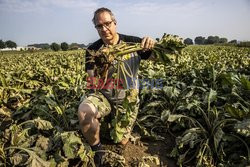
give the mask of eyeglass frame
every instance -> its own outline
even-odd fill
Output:
[[[115,22],[112,20],[110,21],[108,21],[102,24],[99,24],[95,25],[95,28],[98,30],[100,30],[104,28],[104,27],[109,29],[111,26],[112,22]]]

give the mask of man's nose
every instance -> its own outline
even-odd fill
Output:
[[[102,27],[102,31],[104,31],[108,30],[108,29],[104,24]]]

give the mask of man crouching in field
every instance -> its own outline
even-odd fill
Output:
[[[116,138],[116,129],[113,129],[111,133],[112,139],[116,142],[126,145],[136,119],[138,111],[139,98],[138,97],[138,87],[132,81],[131,84],[127,85],[118,91],[113,86],[105,87],[97,90],[96,87],[88,87],[95,89],[95,91],[91,91],[81,103],[78,110],[78,114],[80,125],[80,129],[90,145],[93,151],[96,151],[94,159],[96,166],[101,166],[103,153],[97,151],[102,149],[100,138],[100,124],[99,120],[104,117],[111,114],[114,117],[118,117],[117,111],[120,113],[119,117],[126,117],[127,121],[123,125],[125,130],[122,135],[122,138]],[[152,53],[151,51],[156,41],[149,37],[145,37],[142,39],[138,37],[124,35],[116,32],[117,22],[111,10],[104,8],[99,8],[94,12],[94,16],[92,20],[99,35],[101,38],[88,47],[88,50],[96,51],[105,46],[120,44],[120,42],[129,42],[140,43],[144,50],[132,53],[126,56],[124,63],[130,74],[117,74],[117,75],[127,79],[133,80],[138,78],[138,71],[141,59],[148,59]],[[98,62],[90,62],[91,54],[87,52],[86,55],[85,67],[90,79],[96,77],[94,70]],[[117,71],[112,65],[108,70],[108,78],[112,78]]]

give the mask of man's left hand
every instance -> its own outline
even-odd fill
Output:
[[[155,40],[149,37],[145,37],[142,39],[141,46],[142,47],[144,51],[151,50],[154,46],[156,42]]]

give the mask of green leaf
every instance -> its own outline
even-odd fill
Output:
[[[226,104],[225,107],[225,111],[229,113],[231,117],[232,116],[234,118],[239,119],[243,119],[246,115],[243,110],[241,110],[230,105],[231,104]]]
[[[161,120],[166,123],[169,122],[175,122],[175,121],[180,119],[181,118],[186,117],[184,115],[176,114],[172,114],[171,115],[170,110],[164,110],[161,114]]]
[[[250,91],[250,81],[246,78],[248,77],[242,76],[240,78],[241,85],[242,84],[244,90],[245,88],[246,92],[247,90]]]
[[[183,148],[184,145],[189,145],[190,148],[194,148],[194,145],[198,139],[199,139],[200,135],[204,135],[205,134],[201,132],[203,131],[199,128],[191,128],[187,130],[186,130],[182,136],[181,137],[177,137],[176,142],[179,148]]]
[[[78,153],[78,149],[79,151],[81,144],[82,146],[82,142],[80,137],[76,136],[74,132],[65,132],[61,134],[61,137],[64,145],[63,146],[63,150],[65,155],[68,159],[72,159],[77,157]]]
[[[234,129],[235,127],[236,132],[244,136],[249,137],[250,135],[250,119],[246,119],[246,120],[241,121],[235,124]]]
[[[219,144],[222,139],[224,135],[224,133],[221,128],[218,128],[214,135],[214,143],[216,151],[218,150],[218,148]]]
[[[171,98],[175,98],[178,97],[178,96],[180,93],[178,89],[174,87],[166,86],[164,86],[163,89],[164,92],[167,97],[171,99]]]
[[[210,108],[210,104],[216,100],[217,96],[217,92],[215,90],[211,89],[210,90],[207,96],[208,107]]]
[[[2,73],[0,73],[0,80],[2,84],[3,87],[7,87],[6,81],[4,75],[3,77]]]
[[[65,82],[58,82],[58,85],[65,88],[69,88],[69,84]]]
[[[124,128],[117,127],[113,129],[112,129],[110,133],[111,137],[114,141],[116,143],[122,142],[121,141],[123,138],[124,134],[126,131],[126,129]]]

